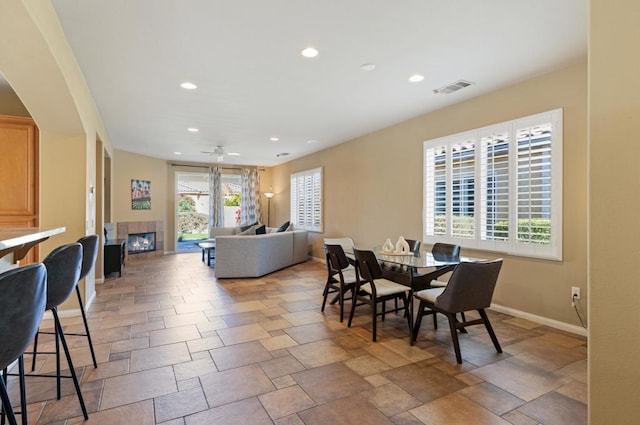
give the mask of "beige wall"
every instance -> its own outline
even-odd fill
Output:
[[[33,118],[40,130],[40,222],[42,226],[65,226],[67,231],[48,240],[39,245],[41,259],[59,245],[75,241],[81,236],[95,232],[95,198],[90,197],[89,188],[95,186],[96,176],[95,148],[97,134],[101,138],[107,150],[111,151],[112,147],[94,103],[63,32],[51,3],[46,0],[2,0],[2,12],[0,16],[0,70],[14,90],[24,107]],[[86,283],[87,299],[93,296],[94,276],[89,276]]]
[[[152,221],[165,221],[165,235],[167,234],[166,221],[168,204],[174,200],[167,197],[168,172],[166,161],[115,149],[113,159],[112,190],[113,218],[115,222]],[[151,210],[131,210],[131,183],[133,179],[151,181]]]
[[[637,22],[640,12],[640,3],[635,0],[590,0],[589,86],[589,271],[590,306],[589,375],[589,412],[591,424],[637,424],[640,420],[638,357],[640,346],[638,326],[640,322],[640,287],[637,268],[639,231],[637,226],[640,201],[635,194],[640,177],[637,153],[639,149],[637,130],[640,114],[640,57],[637,53],[640,40],[640,27]]]
[[[322,258],[322,237],[352,236],[358,246],[369,247],[382,243],[386,238],[396,239],[400,235],[419,239],[422,231],[422,141],[557,108],[564,109],[564,262],[558,262],[507,256],[493,301],[503,306],[573,325],[579,324],[570,302],[570,286],[581,286],[586,310],[586,204],[586,110],[587,67],[586,59],[566,68],[402,123],[283,165],[273,169],[273,187],[276,194],[272,204],[272,213],[278,223],[289,219],[289,177],[291,173],[320,166],[324,166],[324,234],[311,234],[312,256]],[[463,250],[464,254],[492,258],[502,254]]]

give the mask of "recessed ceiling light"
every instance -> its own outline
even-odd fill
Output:
[[[376,66],[375,64],[371,63],[366,63],[360,66],[361,70],[366,71],[371,71],[375,70]]]
[[[313,58],[317,56],[318,56],[319,53],[318,50],[312,47],[307,47],[301,51],[302,56],[303,56],[307,58]]]
[[[419,74],[413,74],[415,75],[411,75],[408,80],[411,82],[420,82],[424,80],[424,76]]]
[[[197,128],[189,127],[191,128],[186,129],[190,132],[197,132],[200,130]]]
[[[236,152],[230,152],[228,153],[227,154],[227,155],[232,156],[240,156],[240,154]]]
[[[270,137],[270,139],[269,140],[274,142],[279,141],[279,138],[277,137]]]
[[[317,140],[312,139],[307,141],[308,144],[312,144],[317,142]]]
[[[182,153],[177,151],[173,153],[175,154],[173,155],[181,155]]]
[[[193,90],[197,88],[197,87],[194,83],[190,82],[184,82],[180,84],[181,87],[188,90]]]

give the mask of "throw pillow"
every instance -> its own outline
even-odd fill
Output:
[[[292,222],[287,228],[286,231],[289,232],[294,230],[294,226]]]
[[[287,221],[276,230],[276,232],[282,232],[286,231],[290,224],[290,223],[291,222]]]
[[[263,225],[262,226],[255,228],[255,234],[257,235],[262,234],[266,234],[266,227],[267,226]]]
[[[240,231],[239,233],[243,232],[247,230],[253,226],[255,226],[259,223],[258,222],[254,222],[254,223],[246,225],[241,225],[240,227]]]
[[[237,235],[255,235],[256,233],[256,228],[255,226],[251,226],[245,230],[241,232],[237,233]]]

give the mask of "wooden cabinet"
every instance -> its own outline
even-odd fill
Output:
[[[118,272],[120,277],[122,276],[122,266],[124,265],[126,244],[125,240],[106,240],[104,248],[104,273],[105,277],[111,273]]]
[[[38,174],[39,165],[38,150],[38,130],[33,120],[28,118],[0,115],[0,227],[33,227],[39,225],[39,210],[38,201],[39,197]],[[26,257],[20,263],[25,264],[37,261],[37,249],[32,249]]]

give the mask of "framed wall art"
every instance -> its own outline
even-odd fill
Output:
[[[131,200],[132,210],[151,210],[151,182],[143,180],[131,179]]]

